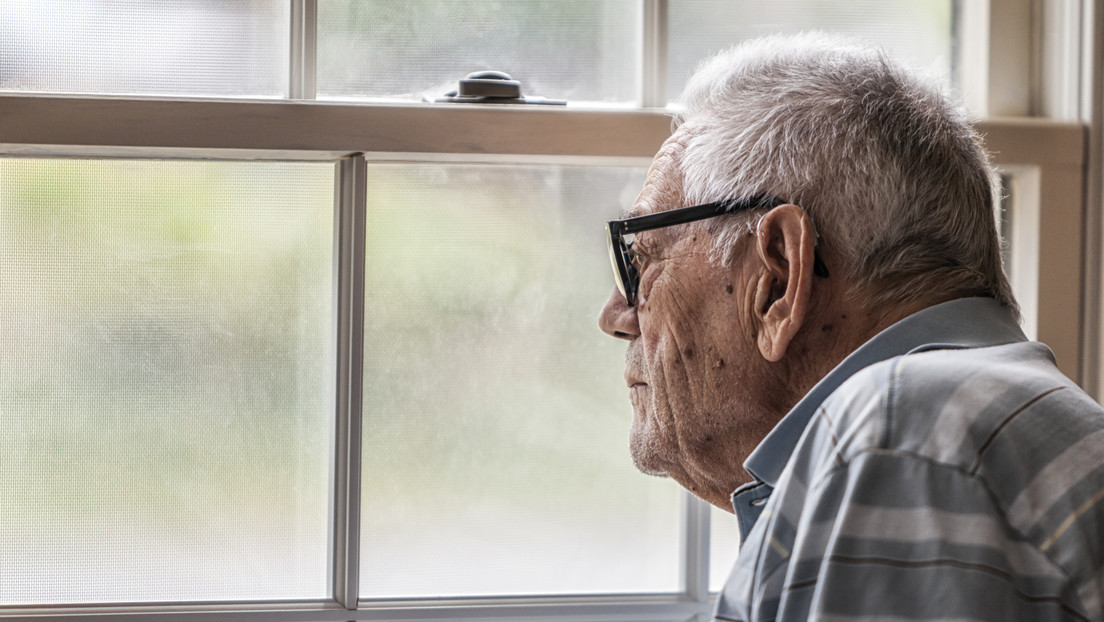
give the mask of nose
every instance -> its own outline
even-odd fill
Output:
[[[628,306],[624,298],[617,289],[613,288],[610,296],[601,310],[598,319],[599,327],[607,334],[613,337],[631,341],[639,336],[639,326],[636,308]]]

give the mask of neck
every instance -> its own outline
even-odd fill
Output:
[[[809,317],[784,360],[792,391],[782,416],[818,382],[849,355],[884,329],[915,312],[927,307],[932,303],[915,303],[874,310],[862,298],[837,296],[829,298]]]

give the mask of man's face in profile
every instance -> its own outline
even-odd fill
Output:
[[[731,266],[723,266],[709,257],[713,241],[707,231],[723,223],[718,220],[701,227],[682,225],[639,233],[632,246],[641,255],[639,296],[631,308],[616,289],[599,317],[603,331],[628,340],[625,376],[634,413],[629,442],[634,462],[642,472],[670,476],[694,493],[727,506],[727,496],[747,478],[741,463],[775,423],[757,407],[770,392],[759,372],[764,362],[758,354],[752,318],[746,311],[754,301],[756,277],[753,236],[742,237]],[[666,142],[655,159],[643,189],[634,206],[634,216],[684,207],[678,159],[688,134],[680,129]]]

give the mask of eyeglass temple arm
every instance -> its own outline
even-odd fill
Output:
[[[782,203],[781,199],[757,196],[741,200],[728,200],[672,210],[621,220],[609,222],[612,231],[622,234],[631,234],[646,230],[682,224],[728,213],[735,213],[752,209],[773,207]]]
[[[667,211],[618,221],[614,221],[620,233],[625,234],[632,234],[642,231],[676,225],[703,219],[712,215],[721,215],[728,211],[727,204],[712,204],[708,206],[698,206]],[[704,207],[711,208],[706,210],[700,209]]]

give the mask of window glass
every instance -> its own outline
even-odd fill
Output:
[[[952,57],[952,0],[915,0],[907,2],[886,2],[882,0],[744,0],[738,2],[717,2],[713,0],[669,0],[669,60],[667,89],[669,101],[676,101],[693,71],[702,59],[742,41],[766,35],[814,30],[833,32],[855,37],[865,43],[884,47],[889,53],[908,65],[929,68],[950,81]]]
[[[710,506],[711,515],[710,520],[710,547],[709,588],[710,592],[719,592],[723,587],[735,563],[740,545],[740,536],[737,518],[732,513]]]
[[[997,189],[996,204],[998,229],[1002,243],[1002,263],[1020,307],[1022,317],[1020,325],[1028,339],[1038,339],[1040,316],[1039,300],[1040,278],[1039,260],[1041,252],[1039,236],[1041,201],[1039,168],[1030,166],[1005,167],[992,177]]]
[[[1007,172],[1003,172],[997,175],[996,182],[999,188],[996,203],[998,231],[1001,239],[1001,252],[1002,266],[1007,277],[1013,282],[1017,275],[1013,273],[1013,257],[1012,248],[1014,217],[1017,197],[1015,193],[1019,190],[1015,176]]]
[[[5,0],[0,3],[0,91],[64,93],[282,97],[287,93],[290,27],[290,2],[269,0],[175,0],[171,2],[150,2],[146,0]]]
[[[580,101],[627,103],[638,99],[639,29],[640,2],[636,0],[559,0],[553,3],[542,0],[443,0],[431,2],[411,2],[407,0],[326,0],[318,5],[317,89],[319,98],[365,99],[370,98],[421,99],[424,94],[440,95],[457,87],[457,80],[476,70],[503,70],[520,82],[525,95]]]
[[[333,165],[329,163],[269,163],[0,159],[0,413],[4,428],[0,465],[0,604],[319,598],[327,596],[330,435],[333,405],[331,315]]]
[[[646,477],[635,470],[626,445],[631,413],[623,378],[624,344],[599,332],[595,316],[613,288],[602,225],[635,197],[644,180],[642,169],[384,164],[370,167],[368,187],[361,596],[367,598],[610,592],[670,592],[679,590],[680,489],[670,481]]]

